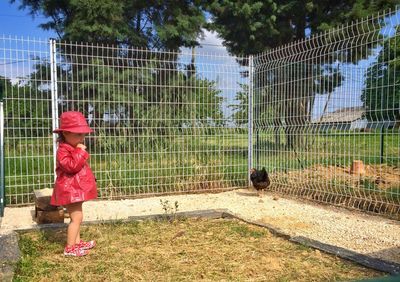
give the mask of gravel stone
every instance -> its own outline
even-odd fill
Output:
[[[309,202],[296,200],[267,193],[260,198],[253,190],[241,189],[215,194],[196,194],[169,196],[124,200],[107,200],[89,201],[84,204],[84,220],[88,221],[97,220],[107,220],[126,219],[131,216],[139,216],[164,213],[160,200],[168,200],[172,208],[175,201],[178,201],[178,211],[191,211],[211,209],[227,209],[232,213],[245,219],[271,225],[292,236],[302,236],[328,244],[340,247],[373,257],[393,262],[400,263],[400,222],[382,217],[325,205],[321,205]],[[4,217],[1,224],[0,233],[15,230],[33,228],[37,226],[33,219],[34,213],[34,206],[14,208],[6,207]],[[70,222],[67,218],[64,222]]]

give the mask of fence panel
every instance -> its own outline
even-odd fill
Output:
[[[400,45],[399,13],[395,11],[386,13],[337,28],[297,42],[271,50],[254,58],[254,166],[259,167],[265,166],[270,173],[273,185],[270,189],[287,194],[306,197],[317,201],[398,216],[400,211],[400,138],[399,133],[400,105],[399,63]],[[351,167],[363,165],[360,170]]]
[[[0,40],[0,78],[1,90],[4,97],[4,142],[5,204],[10,205],[32,204],[32,193],[34,189],[51,188],[54,179],[53,166],[51,123],[51,110],[49,48],[48,41],[2,36]]]
[[[32,204],[32,190],[52,186],[54,179],[54,136],[51,132],[62,112],[75,109],[83,112],[95,133],[87,137],[87,146],[91,156],[90,163],[96,175],[100,197],[109,199],[159,194],[216,191],[248,186],[248,166],[267,167],[272,181],[271,190],[328,203],[397,216],[400,212],[400,88],[398,80],[399,16],[397,12],[390,12],[324,32],[318,35],[247,58],[235,58],[225,54],[200,52],[196,49],[184,49],[178,52],[156,51],[135,48],[5,37],[0,37],[0,80],[4,106],[4,144],[5,200],[8,205]],[[363,166],[359,172],[351,169],[356,164]]]
[[[220,190],[247,185],[247,130],[233,120],[235,97],[241,82],[246,83],[247,78],[240,74],[247,69],[239,65],[236,60],[225,55],[211,54],[202,54],[189,50],[181,52],[160,52],[120,47],[64,43],[57,43],[59,68],[58,77],[58,107],[59,113],[69,110],[80,110],[88,117],[90,125],[96,131],[88,139],[87,145],[91,154],[91,164],[96,174],[101,198],[115,198],[131,196],[139,194],[150,194],[211,191]]]
[[[88,149],[91,154],[90,162],[97,178],[100,197],[109,199],[154,194],[215,191],[247,186],[247,116],[244,120],[238,112],[247,106],[241,99],[247,95],[245,86],[248,82],[246,60],[216,53],[210,54],[198,52],[194,49],[177,52],[151,51],[121,47],[20,39],[1,37],[4,70],[1,80],[5,90],[5,107],[6,185],[7,205],[31,204],[33,189],[51,187],[53,182],[54,151],[51,130],[59,124],[52,116],[58,117],[63,111],[76,110],[83,112],[95,133],[87,138]]]

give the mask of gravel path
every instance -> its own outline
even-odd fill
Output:
[[[97,220],[124,219],[130,216],[147,215],[164,213],[160,200],[168,200],[171,205],[177,200],[179,205],[178,211],[189,211],[211,209],[226,209],[240,217],[249,220],[269,224],[292,236],[304,236],[325,243],[341,247],[360,253],[389,261],[400,263],[400,222],[376,216],[368,215],[353,211],[292,200],[271,195],[264,195],[261,199],[253,192],[246,190],[235,190],[216,194],[203,194],[167,196],[130,200],[110,201],[92,201],[84,203],[84,214],[85,220]],[[25,229],[37,226],[32,218],[34,207],[22,207],[20,208],[6,208],[4,217],[1,224],[0,232],[5,233],[11,230]]]

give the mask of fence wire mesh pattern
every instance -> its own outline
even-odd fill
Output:
[[[400,139],[399,135],[400,103],[399,65],[400,59],[400,38],[399,15],[397,11],[390,12],[340,27],[300,41],[270,51],[254,57],[254,135],[253,142],[254,166],[259,167],[265,166],[269,172],[272,182],[271,189],[282,193],[305,197],[313,200],[398,216],[400,209]]]
[[[249,167],[267,168],[271,181],[270,190],[325,202],[399,217],[400,211],[400,90],[398,70],[400,47],[399,14],[396,10],[334,29],[262,54],[241,58],[232,57],[226,54],[200,52],[196,49],[185,49],[175,52],[153,51],[133,48],[6,37],[0,37],[0,52],[1,60],[0,79],[4,102],[5,200],[8,205],[32,204],[32,190],[53,186],[54,179],[54,155],[57,147],[56,136],[51,133],[58,125],[58,118],[62,112],[74,110],[83,112],[94,131],[85,141],[91,155],[90,164],[97,178],[100,197],[109,199],[152,194],[215,191],[248,186]]]
[[[51,127],[52,117],[51,113],[50,76],[50,58],[48,41],[43,41],[32,39],[14,38],[2,36],[0,40],[0,80],[2,95],[4,99],[4,133],[4,141],[5,203],[10,205],[31,203],[33,190],[52,186],[54,180],[53,175],[53,161]]]
[[[195,49],[178,52],[159,52],[121,47],[55,42],[37,42],[39,51],[32,47],[29,40],[2,38],[4,54],[3,63],[7,68],[1,82],[7,85],[5,94],[6,168],[6,203],[14,205],[31,203],[33,189],[51,187],[54,180],[54,153],[56,149],[56,138],[51,133],[58,125],[58,118],[62,112],[74,110],[82,112],[95,133],[86,138],[86,144],[91,155],[90,164],[96,176],[100,198],[118,198],[146,194],[193,192],[222,190],[248,186],[247,163],[248,145],[247,122],[234,114],[239,102],[235,96],[248,84],[247,67],[239,63],[242,59],[216,53],[211,54],[199,53]]]

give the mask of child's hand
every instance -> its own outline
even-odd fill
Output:
[[[82,150],[86,150],[87,147],[85,145],[80,143],[81,144],[79,144],[75,147],[82,149]]]

